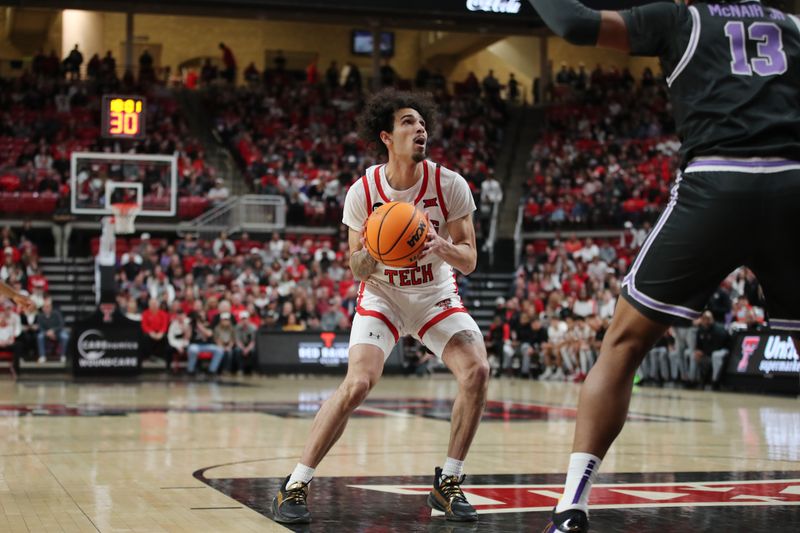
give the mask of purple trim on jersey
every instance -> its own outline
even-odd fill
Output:
[[[596,463],[594,460],[590,460],[584,474],[582,479],[578,487],[575,495],[573,499],[572,504],[576,504],[579,502],[581,495],[593,472],[596,465]]]
[[[661,312],[677,316],[691,320],[695,320],[701,316],[701,312],[692,311],[681,307],[662,303],[655,300],[642,293],[635,288],[633,283],[628,283],[626,286],[631,297],[638,302],[646,306]]]
[[[699,166],[729,166],[746,168],[769,167],[776,167],[794,165],[800,165],[800,162],[788,160],[768,161],[754,161],[720,160],[704,160],[690,163],[687,168],[688,169]]]

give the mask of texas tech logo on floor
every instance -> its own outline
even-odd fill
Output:
[[[691,531],[768,531],[772,524],[792,525],[787,531],[800,522],[800,472],[692,472],[688,473],[602,474],[592,493],[592,531],[603,533],[673,533]],[[313,532],[376,531],[386,532],[433,531],[459,532],[425,505],[426,494],[430,491],[433,471],[430,476],[397,477],[314,478],[308,503],[314,516]],[[520,532],[540,531],[560,495],[564,474],[469,475],[463,487],[465,493],[480,515],[479,523],[462,531]],[[194,473],[197,479],[271,519],[270,500],[283,478],[215,478],[215,466]]]
[[[599,509],[713,506],[782,505],[800,505],[800,479],[777,481],[749,481],[727,482],[602,484],[593,486],[591,498],[593,509]],[[479,514],[547,511],[551,510],[561,496],[562,487],[558,485],[463,485],[462,489]],[[405,485],[367,485],[349,485],[358,489],[404,495],[422,495],[430,492],[430,485],[413,486]]]

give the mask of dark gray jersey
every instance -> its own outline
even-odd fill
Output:
[[[702,2],[689,5],[670,3],[657,3],[621,12],[628,28],[632,55],[658,56],[667,77],[678,135],[682,142],[682,167],[693,158],[712,155],[745,158],[780,158],[800,161],[800,19],[763,5],[756,0],[715,4]]]

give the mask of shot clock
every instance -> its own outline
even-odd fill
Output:
[[[143,139],[145,134],[146,98],[137,96],[104,95],[102,111],[102,134],[104,138],[119,139]]]

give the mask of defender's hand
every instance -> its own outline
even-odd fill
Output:
[[[15,294],[12,298],[15,304],[19,306],[25,313],[32,313],[36,311],[36,306],[34,302],[28,297],[24,295],[20,294]]]

